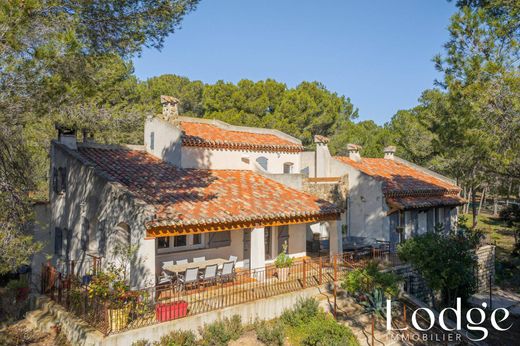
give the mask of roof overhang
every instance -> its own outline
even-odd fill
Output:
[[[324,221],[336,220],[340,218],[340,212],[333,212],[331,213],[289,217],[283,217],[270,219],[246,221],[241,221],[221,223],[202,223],[186,225],[188,224],[166,224],[167,221],[160,223],[166,223],[163,225],[158,225],[147,227],[146,237],[151,238],[182,235],[191,234],[198,234],[214,232],[238,230],[257,227],[278,226],[296,224],[300,224]]]
[[[466,200],[461,197],[457,195],[443,195],[439,196],[404,196],[386,197],[386,202],[390,209],[388,212],[388,215],[397,211],[419,209],[425,209],[437,207],[453,207],[461,205],[467,202]]]

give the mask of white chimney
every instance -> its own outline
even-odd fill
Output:
[[[77,143],[76,130],[63,127],[63,126],[56,125],[55,127],[58,131],[58,142],[64,145],[73,150],[77,150]]]
[[[396,147],[394,146],[388,146],[384,148],[384,159],[390,160],[394,160],[394,156],[396,151]]]
[[[174,123],[177,121],[179,114],[178,107],[179,101],[177,98],[170,96],[165,95],[161,95],[161,104],[163,108],[162,114],[164,119],[169,122]]]
[[[329,170],[330,160],[331,156],[327,145],[329,141],[327,137],[319,135],[314,135],[314,142],[316,143],[315,160],[315,166],[314,177],[329,177]]]
[[[347,149],[349,158],[357,162],[359,162],[361,161],[361,157],[359,152],[362,147],[358,145],[349,143],[348,145],[347,143]]]

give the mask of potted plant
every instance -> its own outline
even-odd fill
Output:
[[[276,258],[274,263],[276,268],[277,268],[277,276],[279,280],[283,281],[287,280],[288,275],[289,277],[289,272],[291,265],[292,267],[293,259],[287,253],[287,242],[285,242],[282,247],[282,251]]]

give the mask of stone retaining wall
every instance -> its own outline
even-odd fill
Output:
[[[495,277],[495,245],[487,245],[479,248],[476,252],[478,266],[476,269],[476,273],[478,292],[488,292],[490,288],[494,283]]]

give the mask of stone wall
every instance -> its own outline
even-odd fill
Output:
[[[346,208],[346,202],[348,194],[348,176],[344,174],[337,183],[318,182],[314,182],[304,179],[303,182],[303,191],[330,202],[335,204],[339,207]]]
[[[477,282],[478,292],[484,292],[489,291],[490,287],[490,283],[493,286],[495,277],[495,245],[486,245],[479,248],[476,252],[478,266],[476,270],[476,274]]]

